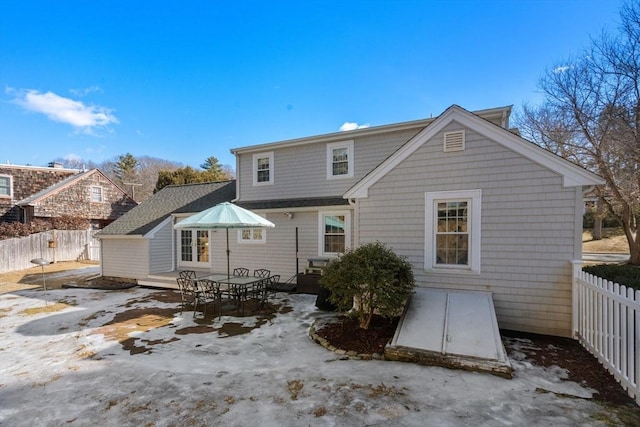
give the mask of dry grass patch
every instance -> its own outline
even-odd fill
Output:
[[[96,273],[82,273],[82,269],[99,265],[97,262],[84,261],[86,262],[62,262],[51,264],[44,266],[44,272],[47,289],[59,289],[64,284],[72,282],[82,282]],[[42,288],[42,267],[36,266],[32,268],[0,274],[0,294],[18,291],[19,290]],[[78,275],[59,277],[61,278],[49,278],[52,274],[75,269],[80,269]]]
[[[629,253],[629,248],[627,239],[621,229],[616,229],[611,228],[607,229],[603,229],[603,238],[600,240],[593,240],[593,236],[591,230],[584,230],[582,236],[583,252],[588,253]]]
[[[43,313],[51,313],[61,311],[67,308],[71,307],[71,305],[59,302],[54,303],[46,303],[42,306],[25,309],[19,312],[18,315],[31,316]]]

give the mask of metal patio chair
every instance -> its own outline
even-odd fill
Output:
[[[248,277],[249,275],[249,270],[248,268],[240,267],[238,268],[234,268],[233,273],[234,276]]]

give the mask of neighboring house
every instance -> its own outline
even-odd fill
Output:
[[[144,281],[150,274],[171,271],[180,268],[195,268],[205,265],[208,270],[212,261],[209,235],[214,232],[189,230],[174,233],[173,226],[176,216],[185,217],[221,203],[235,199],[235,181],[223,181],[225,182],[205,183],[165,187],[102,230],[96,235],[101,241],[102,276],[123,277]]]
[[[17,203],[22,200],[47,188],[71,176],[78,174],[80,171],[76,169],[66,169],[53,163],[48,167],[20,166],[16,165],[0,164],[0,222],[14,222],[18,221],[23,222],[23,213]]]
[[[599,177],[521,138],[509,130],[510,106],[471,113],[454,105],[435,118],[368,128],[234,149],[237,176],[235,202],[264,216],[276,225],[275,229],[231,232],[231,267],[266,268],[286,279],[305,269],[308,258],[334,258],[348,249],[379,240],[412,263],[417,285],[425,287],[492,292],[500,328],[564,336],[571,335],[572,261],[581,259],[583,188],[603,183]],[[172,228],[188,210],[181,210],[153,230],[156,238],[161,232],[166,250],[175,250],[174,263],[154,264],[152,254],[148,274],[190,267],[224,272],[226,260],[223,233],[204,232],[210,247],[208,260],[180,261],[196,247]],[[129,271],[112,269],[113,275],[127,275]],[[102,249],[105,266],[109,254]]]
[[[35,219],[49,219],[62,216],[73,216],[89,219],[94,229],[102,228],[135,206],[136,202],[131,198],[102,172],[98,169],[84,171],[51,167],[40,167],[5,165],[0,165],[0,221],[29,223]]]

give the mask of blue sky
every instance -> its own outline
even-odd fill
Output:
[[[536,84],[544,69],[565,64],[565,59],[577,53],[605,28],[615,32],[621,3],[617,0],[405,1],[107,1],[103,2],[4,0],[0,3],[0,159],[1,163],[45,165],[56,157],[77,157],[98,163],[127,152],[167,159],[196,167],[211,155],[218,157],[221,163],[236,167],[230,148],[340,131],[342,126],[374,126],[436,116],[453,103],[471,110],[539,102]]]

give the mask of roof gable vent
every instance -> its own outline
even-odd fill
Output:
[[[444,135],[444,152],[460,151],[464,151],[465,147],[465,130],[450,132],[446,132]]]

